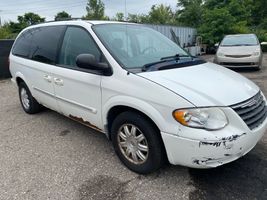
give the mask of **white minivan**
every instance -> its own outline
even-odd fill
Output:
[[[175,165],[182,165],[194,168],[207,168],[216,167],[235,160],[249,152],[261,138],[267,129],[267,111],[266,100],[263,94],[255,84],[242,76],[223,67],[191,56],[176,44],[158,32],[138,24],[100,21],[77,21],[77,20],[45,23],[28,27],[19,34],[10,53],[10,69],[14,82],[18,85],[20,101],[25,112],[31,114],[39,112],[43,105],[85,125],[104,133],[111,139],[118,157],[128,168],[138,173],[149,173],[158,169],[167,161]]]

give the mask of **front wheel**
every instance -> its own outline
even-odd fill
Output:
[[[113,122],[111,131],[112,133],[112,140],[114,148],[117,154],[120,159],[129,169],[133,171],[141,174],[145,174],[150,173],[160,168],[164,162],[164,154],[162,142],[159,131],[157,129],[149,120],[140,114],[135,112],[129,112],[129,111],[120,114]]]

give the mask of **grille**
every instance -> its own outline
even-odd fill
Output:
[[[236,63],[230,62],[232,63],[228,62],[221,62],[223,63],[219,63],[223,65],[236,66],[249,66],[257,64],[255,63],[248,62],[240,63],[234,62]]]
[[[226,57],[239,58],[249,57],[252,55],[248,54],[246,55],[225,55]]]
[[[263,123],[267,116],[267,107],[263,97],[260,92],[253,97],[245,101],[231,106],[231,107],[244,121],[251,130],[255,129],[256,128],[261,124]]]

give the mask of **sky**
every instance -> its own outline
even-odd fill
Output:
[[[22,15],[27,12],[33,12],[38,14],[42,17],[45,17],[47,21],[54,20],[54,16],[59,12],[64,11],[68,12],[73,18],[80,17],[86,14],[86,6],[87,0],[25,0],[0,0],[0,15],[2,23],[10,21],[16,21],[18,15]],[[152,5],[156,4],[160,4],[169,5],[173,8],[175,8],[178,0],[101,0],[105,3],[105,15],[112,17],[118,12],[122,12],[125,13],[125,1],[126,1],[126,13],[137,14],[146,14],[150,9]]]

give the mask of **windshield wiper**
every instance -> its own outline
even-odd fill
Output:
[[[185,55],[175,54],[175,55],[164,57],[163,57],[159,60],[165,60],[169,59],[180,60],[181,57],[193,57],[189,55]]]
[[[194,57],[187,55],[182,55],[176,54],[172,56],[164,57],[160,58],[160,61],[150,63],[146,64],[142,67],[142,71],[146,71],[151,67],[156,65],[160,65],[158,67],[159,67],[163,66],[160,64],[162,64],[172,61],[176,61],[176,62],[180,60],[181,57],[193,58],[191,59],[195,58]],[[173,64],[172,62],[171,64]]]
[[[142,68],[142,71],[146,71],[152,66],[163,63],[169,62],[169,60],[161,60],[159,61],[145,64]]]

